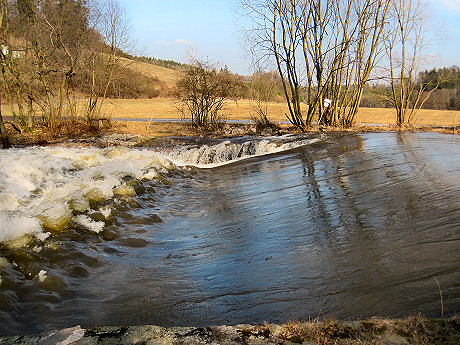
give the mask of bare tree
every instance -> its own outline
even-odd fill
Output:
[[[62,116],[69,105],[69,82],[76,72],[88,31],[87,22],[88,11],[84,0],[47,1],[43,0],[19,0],[12,3],[12,12],[10,16],[12,34],[10,38],[21,45],[21,54],[15,57],[13,53],[4,65],[6,69],[5,78],[5,87],[12,103],[16,102],[21,120],[24,116],[26,107],[28,114],[28,125],[31,125],[31,114],[34,110],[32,103],[37,105],[50,130],[54,135],[58,132]]]
[[[73,119],[77,116],[78,94],[88,93],[88,101],[83,111],[90,129],[99,112],[118,65],[118,61],[126,42],[128,29],[126,19],[116,0],[17,0],[9,2],[11,10],[8,16],[11,28],[7,47],[16,54],[4,55],[2,60],[3,84],[10,103],[14,118],[18,119],[23,128],[31,128],[33,114],[41,115],[52,134],[59,134],[64,116]]]
[[[216,127],[220,124],[221,112],[224,107],[226,100],[230,98],[232,89],[234,86],[234,80],[225,69],[218,72],[215,67],[208,62],[199,61],[195,59],[191,64],[187,66],[182,77],[177,84],[178,96],[180,103],[183,107],[179,109],[185,117],[190,117],[193,125],[204,128],[211,128]]]
[[[391,86],[391,92],[386,95],[396,109],[396,121],[398,126],[407,126],[411,124],[417,112],[442,81],[440,79],[436,85],[426,84],[421,85],[416,81],[423,58],[423,51],[433,38],[428,36],[428,16],[426,4],[420,0],[392,0],[391,5],[391,11],[389,31],[386,42],[386,50],[389,66],[389,76],[387,79]]]
[[[1,8],[0,27],[0,38],[2,42],[5,42],[8,34],[8,23],[7,0],[1,0],[0,3]],[[8,135],[4,123],[1,110],[1,97],[0,100],[0,131],[2,142],[2,146],[4,150],[10,148],[10,145]],[[2,69],[3,67],[3,62],[5,57],[3,51],[1,51],[0,56],[2,63]]]
[[[373,71],[382,55],[384,33],[390,0],[377,0],[373,1],[363,0],[356,1],[352,0],[333,3],[335,16],[339,20],[334,20],[334,26],[337,33],[333,39],[331,62],[326,70],[327,76],[323,89],[324,94],[322,99],[327,98],[332,100],[332,106],[325,111],[324,122],[329,125],[350,127],[354,124],[354,119],[357,113],[365,85],[369,80]],[[322,102],[318,101],[320,108]]]
[[[123,49],[127,47],[129,40],[129,28],[125,13],[116,0],[95,0],[91,3],[90,24],[93,31],[101,35],[101,40],[93,39],[87,50],[86,68],[89,74],[89,95],[85,111],[85,116],[89,122],[99,115],[109,88],[113,81],[116,70],[119,65],[120,55]]]
[[[263,127],[269,126],[270,122],[268,119],[268,103],[276,98],[276,92],[279,86],[279,77],[277,72],[275,71],[264,72],[263,70],[259,69],[252,75],[250,85],[251,97],[256,103],[255,107],[256,119],[256,123]]]
[[[299,128],[304,128],[309,125],[308,120],[306,124],[301,112],[300,104],[301,100],[300,93],[302,88],[301,83],[301,76],[299,73],[299,66],[297,62],[297,54],[301,47],[301,36],[294,10],[295,1],[271,0],[267,1],[251,0],[242,0],[243,12],[251,19],[253,24],[252,28],[247,30],[246,34],[250,48],[257,61],[257,65],[265,65],[267,60],[274,59],[276,63],[277,70],[281,78],[283,90],[289,112],[286,116],[290,122]]]

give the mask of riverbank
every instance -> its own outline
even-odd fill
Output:
[[[139,121],[111,121],[111,125],[96,132],[91,133],[73,135],[65,134],[54,138],[38,127],[33,133],[18,133],[8,126],[10,141],[13,146],[22,146],[64,144],[80,142],[88,146],[93,145],[100,147],[125,145],[131,146],[157,138],[174,137],[203,137],[220,138],[244,136],[268,136],[300,133],[293,125],[278,123],[274,124],[270,127],[259,128],[253,123],[230,123],[223,125],[221,129],[210,131],[199,129],[182,122],[171,122],[163,121],[159,122]],[[460,128],[453,127],[434,126],[430,127],[416,126],[402,129],[394,125],[386,124],[358,124],[352,128],[320,127],[313,127],[309,132],[384,132],[393,131],[416,132],[433,132],[449,134],[460,134]]]
[[[284,325],[269,324],[257,325],[216,326],[208,327],[185,327],[165,328],[157,326],[136,326],[100,327],[85,329],[78,326],[72,328],[35,335],[0,338],[0,345],[15,344],[32,344],[43,345],[47,344],[76,345],[118,344],[128,345],[141,344],[160,344],[164,345],[175,344],[211,344],[218,345],[223,344],[230,345],[247,344],[251,345],[276,344],[302,344],[306,345],[325,344],[375,344],[390,345],[423,344],[452,345],[460,343],[460,319],[428,319],[421,316],[415,316],[401,320],[392,320],[377,318],[361,321],[342,322],[330,319],[321,322],[316,320],[305,322],[291,322]]]
[[[285,103],[268,102],[267,107],[267,119],[277,126],[270,129],[257,130],[253,120],[257,119],[257,105],[255,101],[247,100],[240,100],[236,102],[227,102],[223,114],[223,119],[238,123],[231,123],[223,126],[222,130],[210,132],[195,129],[185,123],[180,123],[182,116],[175,105],[177,101],[173,98],[160,97],[152,99],[111,99],[106,101],[101,111],[102,116],[111,123],[111,128],[105,128],[97,134],[97,136],[116,133],[154,137],[183,136],[218,136],[225,137],[247,135],[264,135],[292,133],[299,132],[295,128],[287,123],[286,114],[288,110]],[[396,118],[394,109],[388,108],[360,108],[356,118],[356,125],[350,129],[313,127],[310,131],[342,131],[365,132],[392,131],[428,131],[453,134],[458,134],[460,130],[460,112],[447,110],[432,110],[422,109],[418,111],[413,121],[413,126],[401,129],[396,124]],[[13,145],[23,145],[44,144],[64,141],[70,137],[89,136],[93,134],[82,135],[78,124],[71,123],[60,132],[69,132],[58,138],[50,138],[49,134],[37,127],[33,133],[25,134],[17,134],[11,123],[6,125]],[[9,105],[5,104],[1,108],[5,120],[12,114]],[[101,127],[108,123],[105,121],[100,123]],[[306,110],[306,105],[302,103],[302,109]],[[128,121],[120,121],[116,119],[123,119]]]

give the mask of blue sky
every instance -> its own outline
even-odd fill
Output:
[[[164,1],[130,0],[119,0],[120,4],[124,7],[131,25],[133,38],[135,42],[134,52],[138,55],[142,55],[165,59],[169,59],[181,62],[187,62],[188,51],[192,51],[197,58],[210,60],[228,66],[230,70],[242,74],[248,74],[250,61],[244,57],[244,50],[238,37],[238,31],[236,8],[238,0],[227,1],[223,0],[168,0]]]
[[[460,0],[429,0],[429,4],[432,10],[432,18],[435,24],[440,26],[441,31],[437,41],[429,49],[433,56],[432,62],[427,61],[428,65],[432,65],[429,67],[440,67],[456,65],[460,67]]]
[[[121,6],[125,9],[131,27],[133,40],[133,54],[142,55],[182,62],[187,62],[188,51],[192,51],[197,58],[209,60],[225,65],[232,71],[243,75],[250,73],[251,58],[243,46],[239,28],[239,21],[237,11],[239,0],[119,0]],[[456,65],[460,66],[460,0],[429,0],[436,23],[442,27],[442,32],[439,36],[440,40],[429,48],[431,57],[428,59],[426,68]]]

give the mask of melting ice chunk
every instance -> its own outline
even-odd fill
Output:
[[[48,203],[50,204],[45,204],[39,207],[38,210],[39,212],[37,216],[42,222],[45,229],[55,232],[59,232],[63,230],[67,225],[70,220],[71,216],[71,212],[66,203],[53,203],[55,204]]]
[[[41,270],[38,274],[38,278],[40,282],[44,282],[47,276],[47,272],[45,270]]]
[[[82,214],[76,217],[76,222],[89,230],[94,232],[99,233],[104,229],[105,223],[101,221],[95,221],[90,218],[87,216]]]

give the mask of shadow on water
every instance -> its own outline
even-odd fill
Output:
[[[372,316],[399,317],[421,312],[428,316],[441,317],[441,308],[437,280],[442,290],[445,316],[459,315],[460,307],[460,145],[450,136],[427,133],[381,133],[377,134],[336,134],[321,142],[277,154],[255,158],[211,169],[196,169],[189,175],[170,173],[170,185],[141,182],[135,203],[120,205],[112,223],[104,235],[88,234],[73,228],[55,238],[62,244],[60,251],[21,250],[29,271],[45,268],[57,278],[47,286],[25,277],[17,267],[10,267],[7,274],[2,274],[0,334],[29,333],[80,324],[84,327],[114,324],[155,324],[164,326],[280,322],[312,316],[334,316],[345,320]]]

